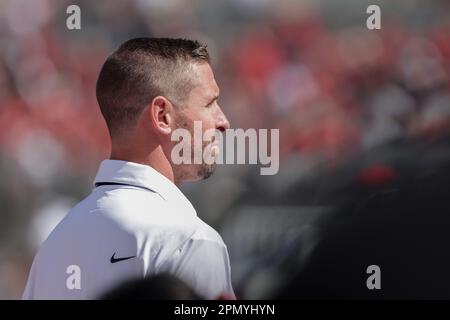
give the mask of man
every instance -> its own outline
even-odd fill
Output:
[[[206,47],[195,41],[180,39],[137,38],[127,41],[107,59],[100,72],[96,89],[97,99],[110,133],[112,149],[110,159],[103,161],[96,176],[92,193],[72,209],[46,240],[35,257],[24,293],[23,299],[96,299],[108,290],[129,279],[138,277],[142,278],[165,272],[179,277],[205,298],[212,299],[223,295],[234,297],[230,279],[229,259],[226,246],[217,232],[197,217],[195,210],[176,185],[185,181],[197,181],[208,177],[214,172],[214,165],[203,162],[195,164],[175,164],[171,157],[171,152],[177,142],[170,138],[175,129],[184,128],[192,132],[195,121],[201,121],[203,131],[215,129],[223,131],[230,126],[218,103],[219,89],[215,81]],[[192,155],[214,145],[212,140],[202,144],[202,150],[191,150]]]

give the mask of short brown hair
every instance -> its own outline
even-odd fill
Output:
[[[164,96],[178,104],[185,99],[194,86],[194,76],[192,70],[192,63],[209,63],[210,59],[206,46],[196,41],[184,39],[156,38],[136,38],[127,41],[108,57],[101,70],[96,84],[96,96],[102,113],[112,137],[137,121],[138,117],[146,106],[158,95]]]

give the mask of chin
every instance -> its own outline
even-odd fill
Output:
[[[212,176],[216,168],[216,164],[201,164],[197,171],[197,180],[203,180],[207,179]]]
[[[184,167],[183,173],[179,175],[177,181],[180,182],[192,182],[204,180],[210,177],[214,173],[216,166],[216,164],[203,164],[201,165],[191,165]],[[179,172],[182,170],[178,171]]]

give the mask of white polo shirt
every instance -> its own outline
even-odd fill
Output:
[[[218,233],[198,217],[195,210],[189,201],[173,183],[150,166],[129,162],[114,160],[103,160],[94,182],[95,187],[90,195],[75,206],[69,212],[51,233],[35,256],[22,299],[95,299],[106,291],[128,279],[152,275],[163,272],[171,273],[184,281],[200,294],[210,300],[222,295],[235,296],[231,284],[229,259],[226,246]]]

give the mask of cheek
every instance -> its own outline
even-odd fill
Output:
[[[198,121],[201,121],[202,127],[203,132],[204,132],[209,129],[214,128],[215,128],[214,121],[214,114],[212,110],[212,109],[205,108],[205,110],[201,110],[203,111],[198,114]]]

